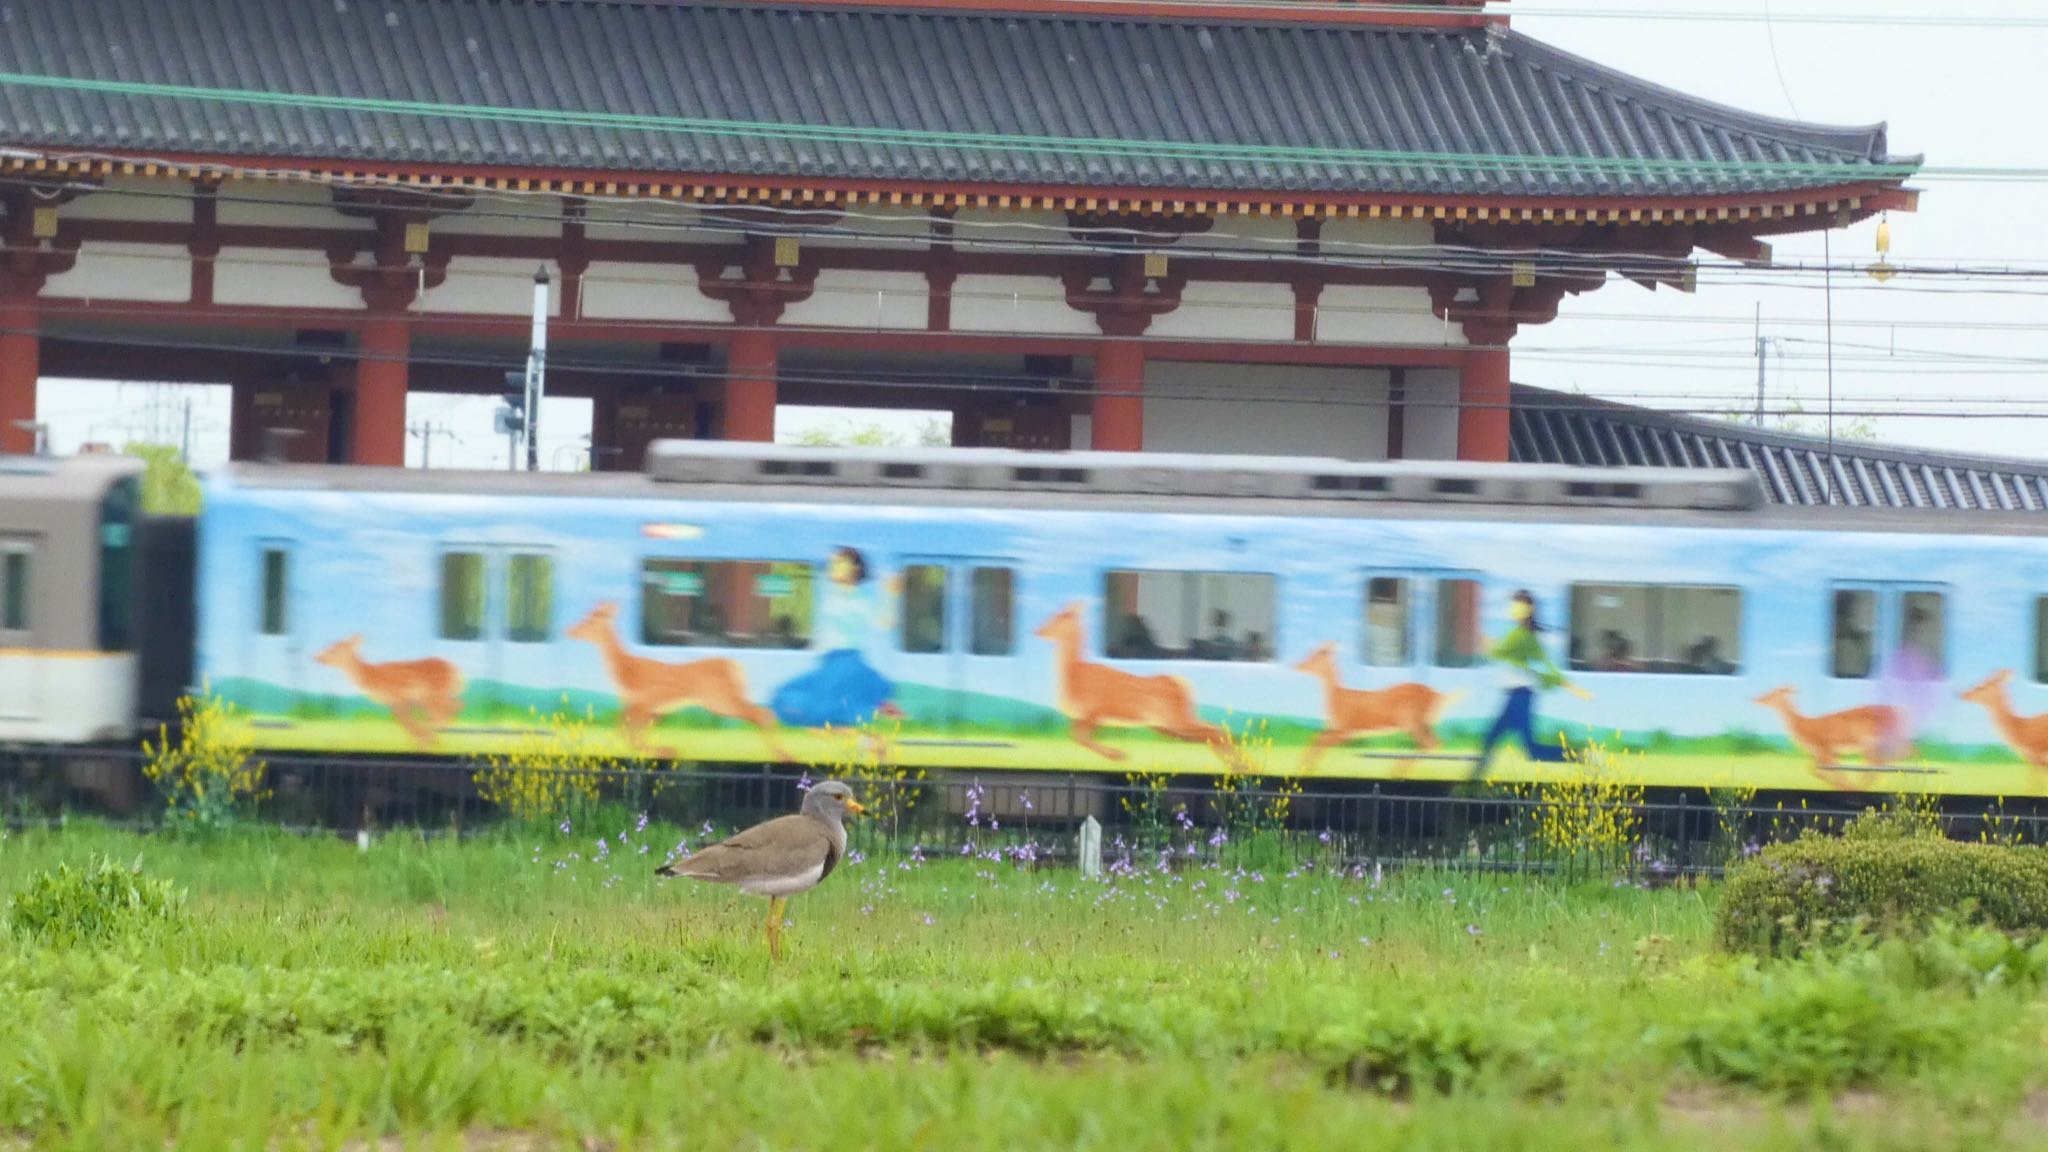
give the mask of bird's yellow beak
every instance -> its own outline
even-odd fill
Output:
[[[846,802],[847,810],[851,813],[857,815],[863,814],[866,810],[856,799],[849,797]]]

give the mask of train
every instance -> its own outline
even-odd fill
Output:
[[[2048,519],[2021,512],[1773,506],[1751,472],[978,449],[833,448],[663,440],[632,473],[492,472],[239,462],[207,473],[196,518],[141,515],[135,463],[113,458],[13,458],[0,465],[0,741],[22,748],[110,747],[153,729],[193,692],[223,701],[237,735],[259,751],[469,762],[526,747],[572,721],[595,753],[629,759],[818,771],[863,755],[938,772],[1287,776],[1327,787],[1544,781],[1566,771],[1615,772],[1646,788],[2033,798],[2048,796]]]

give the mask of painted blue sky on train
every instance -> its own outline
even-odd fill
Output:
[[[1954,697],[1998,667],[2015,669],[2014,702],[2023,713],[2048,707],[2048,692],[2031,683],[2034,599],[2048,590],[2048,567],[2015,540],[1546,524],[1205,517],[949,509],[940,514],[890,506],[706,505],[669,501],[375,495],[217,487],[209,499],[203,538],[202,666],[213,679],[282,673],[281,651],[259,660],[250,638],[259,604],[258,540],[297,540],[294,585],[298,689],[347,693],[341,674],[309,662],[322,646],[359,631],[371,662],[440,654],[462,662],[469,674],[538,688],[610,691],[595,648],[560,635],[596,601],[616,600],[629,644],[637,631],[639,563],[649,555],[824,561],[837,544],[857,545],[886,574],[907,554],[1009,557],[1022,569],[1016,610],[1018,659],[980,662],[975,688],[1049,706],[1053,688],[1050,645],[1030,631],[1067,601],[1086,603],[1091,659],[1101,649],[1101,570],[1109,566],[1280,573],[1280,608],[1270,665],[1130,662],[1126,668],[1184,675],[1202,705],[1311,719],[1321,716],[1321,686],[1289,666],[1323,641],[1338,642],[1347,686],[1376,687],[1411,677],[1467,692],[1446,719],[1491,716],[1500,703],[1499,670],[1374,669],[1359,664],[1361,587],[1369,570],[1474,570],[1485,577],[1484,631],[1501,635],[1509,595],[1524,585],[1537,592],[1553,658],[1564,664],[1567,585],[1574,581],[1743,585],[1740,676],[1724,677],[1573,673],[1595,699],[1546,693],[1542,714],[1606,728],[1705,735],[1740,729],[1777,736],[1783,725],[1752,698],[1777,684],[1796,684],[1805,714],[1877,702],[1877,684],[1826,678],[1828,586],[1845,579],[1948,585],[1948,675],[1924,734],[1971,743],[1995,740],[1985,712]],[[487,668],[477,647],[434,639],[438,594],[437,542],[550,547],[558,557],[553,644],[503,647],[505,662]],[[743,660],[756,699],[816,664],[817,652],[639,648],[667,661],[730,653]],[[943,658],[905,656],[887,642],[869,655],[886,675],[941,686]],[[695,540],[653,540],[640,535],[641,522],[686,523],[705,529]]]

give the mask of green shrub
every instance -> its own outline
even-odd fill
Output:
[[[1914,821],[1880,817],[1857,822],[1841,839],[1813,835],[1769,847],[1730,873],[1716,917],[1716,938],[1724,949],[1767,954],[1790,951],[1856,931],[1920,931],[1941,917],[2013,932],[2037,932],[2048,928],[2048,850],[2032,847],[1952,841],[1911,830]]]
[[[125,868],[103,857],[95,857],[92,866],[76,872],[67,864],[35,874],[10,903],[10,921],[15,931],[61,945],[98,941],[142,925],[174,921],[182,912],[186,893],[168,880],[142,878],[139,859]]]
[[[1718,1079],[1776,1089],[1839,1088],[1918,1072],[1952,1062],[1971,1047],[1973,1022],[1958,1015],[1952,1005],[1882,978],[1882,965],[1873,953],[1863,952],[1849,962],[1779,965],[1755,974],[1753,988],[1725,1003],[1705,1005],[1681,1032],[1679,1048],[1687,1064]]]

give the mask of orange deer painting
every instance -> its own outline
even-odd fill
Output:
[[[391,711],[395,721],[422,747],[429,747],[437,740],[438,730],[452,722],[461,713],[464,678],[454,663],[437,657],[378,663],[364,662],[360,654],[363,637],[358,633],[329,646],[315,657],[316,662],[340,670],[367,699]]]
[[[1325,729],[1304,753],[1301,771],[1307,774],[1326,751],[1362,736],[1392,731],[1406,732],[1421,751],[1430,752],[1441,746],[1434,729],[1444,710],[1464,694],[1459,692],[1443,693],[1419,682],[1407,682],[1376,690],[1353,689],[1341,685],[1334,643],[1324,642],[1292,667],[1319,679],[1324,687]],[[1409,765],[1404,760],[1400,767],[1404,772]]]
[[[761,731],[773,755],[785,762],[793,759],[778,739],[778,724],[772,712],[749,701],[742,667],[729,658],[707,658],[674,665],[629,653],[618,636],[615,624],[617,607],[614,602],[601,602],[565,634],[597,646],[621,702],[623,731],[631,748],[645,748],[647,729],[661,716],[692,704],[712,714],[749,723]],[[658,757],[673,757],[673,748],[651,748]]]
[[[1070,720],[1072,738],[1084,747],[1108,759],[1121,762],[1129,754],[1095,740],[1095,733],[1104,725],[1147,727],[1173,738],[1207,743],[1227,765],[1236,760],[1229,737],[1221,727],[1199,720],[1190,685],[1181,677],[1170,675],[1141,676],[1082,659],[1084,633],[1079,602],[1069,604],[1036,628],[1034,635],[1052,642],[1055,648],[1055,696],[1058,709]]]
[[[1838,788],[1846,786],[1843,775],[1834,768],[1844,753],[1855,752],[1872,768],[1885,766],[1904,733],[1900,711],[1889,705],[1868,705],[1816,716],[1802,715],[1794,705],[1795,687],[1786,684],[1757,697],[1755,702],[1778,711],[1794,744],[1814,758],[1814,774]]]
[[[1978,704],[1988,711],[1999,734],[2009,747],[2037,770],[2048,770],[2048,713],[2025,716],[2016,713],[2011,704],[2008,687],[2012,674],[2011,670],[2000,670],[1976,686],[1959,694],[1961,699]]]

